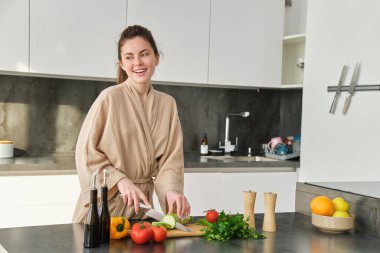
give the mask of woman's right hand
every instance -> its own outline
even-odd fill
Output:
[[[144,193],[129,179],[125,177],[118,182],[117,185],[118,188],[124,203],[125,204],[129,207],[130,207],[134,206],[135,212],[136,213],[138,213],[140,200],[141,199],[144,203],[145,204],[150,206],[150,204]]]

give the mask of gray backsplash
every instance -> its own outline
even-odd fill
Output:
[[[249,111],[251,115],[247,118],[231,117],[230,122],[230,140],[235,141],[235,137],[239,137],[239,150],[246,152],[248,147],[252,147],[255,153],[258,151],[259,144],[267,142],[272,136],[279,136],[286,137],[300,132],[301,124],[302,90],[239,89],[199,87],[164,85],[154,85],[155,89],[168,93],[176,99],[184,136],[184,152],[198,151],[200,141],[204,132],[208,134],[210,149],[216,148],[219,140],[223,142],[225,133],[225,117],[227,113]],[[88,110],[100,91],[115,83],[111,82],[47,78],[0,75],[0,139],[13,139],[16,148],[24,150],[31,154],[55,153],[60,154],[70,154],[74,152],[77,138],[80,128]]]

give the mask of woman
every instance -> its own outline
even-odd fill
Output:
[[[154,90],[151,84],[151,79],[160,58],[154,39],[150,31],[142,26],[134,25],[126,28],[121,34],[118,45],[118,84],[103,90],[90,109],[80,131],[76,148],[76,165],[81,187],[81,192],[73,218],[73,222],[82,222],[85,218],[90,198],[90,181],[93,172],[97,171],[98,186],[103,182],[102,173],[105,168],[111,173],[108,182],[109,191],[108,202],[111,216],[125,216],[129,218],[139,218],[143,215],[139,207],[139,202],[143,202],[148,205],[152,203],[153,190],[156,191],[162,210],[168,213],[177,212],[179,217],[187,217],[190,212],[190,206],[186,198],[183,194],[183,137],[175,101],[171,96]]]

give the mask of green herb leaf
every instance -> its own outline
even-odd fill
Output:
[[[201,219],[197,221],[197,224],[205,226],[201,231],[205,232],[204,238],[208,240],[218,240],[222,241],[229,240],[232,238],[243,238],[262,239],[266,236],[257,232],[253,228],[249,228],[247,221],[239,214],[235,215],[226,214],[223,210],[219,213],[219,217],[217,221],[213,223],[208,222],[206,219]]]

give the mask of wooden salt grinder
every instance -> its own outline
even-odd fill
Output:
[[[255,205],[256,193],[257,192],[248,191],[244,191],[244,220],[247,220],[248,217],[248,223],[250,228],[255,228],[254,206]]]
[[[270,192],[268,193],[264,193],[264,198],[265,206],[264,217],[263,226],[262,230],[268,232],[275,232],[276,230],[275,212],[275,208],[277,195],[278,194]]]

